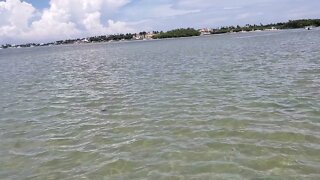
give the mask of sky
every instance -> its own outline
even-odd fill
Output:
[[[214,28],[229,25],[238,25],[283,22],[291,19],[314,18],[320,18],[320,0],[0,0],[0,44],[11,43],[44,42],[48,42],[58,40],[109,34],[158,30],[166,30],[189,27],[200,28],[207,27]]]

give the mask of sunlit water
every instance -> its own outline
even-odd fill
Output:
[[[0,179],[189,179],[252,179],[259,178],[282,179],[320,179],[320,30],[292,30],[286,31],[229,34],[216,36],[153,41],[95,44],[0,50]]]

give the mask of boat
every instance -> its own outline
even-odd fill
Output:
[[[308,30],[312,30],[313,27],[311,26],[306,26],[305,29]]]

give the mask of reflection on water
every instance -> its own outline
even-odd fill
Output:
[[[0,54],[0,124],[0,179],[184,179],[220,179],[280,178],[316,179],[320,178],[320,46],[320,31],[293,30],[288,31],[245,33],[207,37],[141,42],[97,44],[2,50]]]

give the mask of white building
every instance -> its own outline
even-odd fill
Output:
[[[212,29],[207,28],[203,28],[198,31],[202,34],[200,35],[210,35],[212,31]]]

